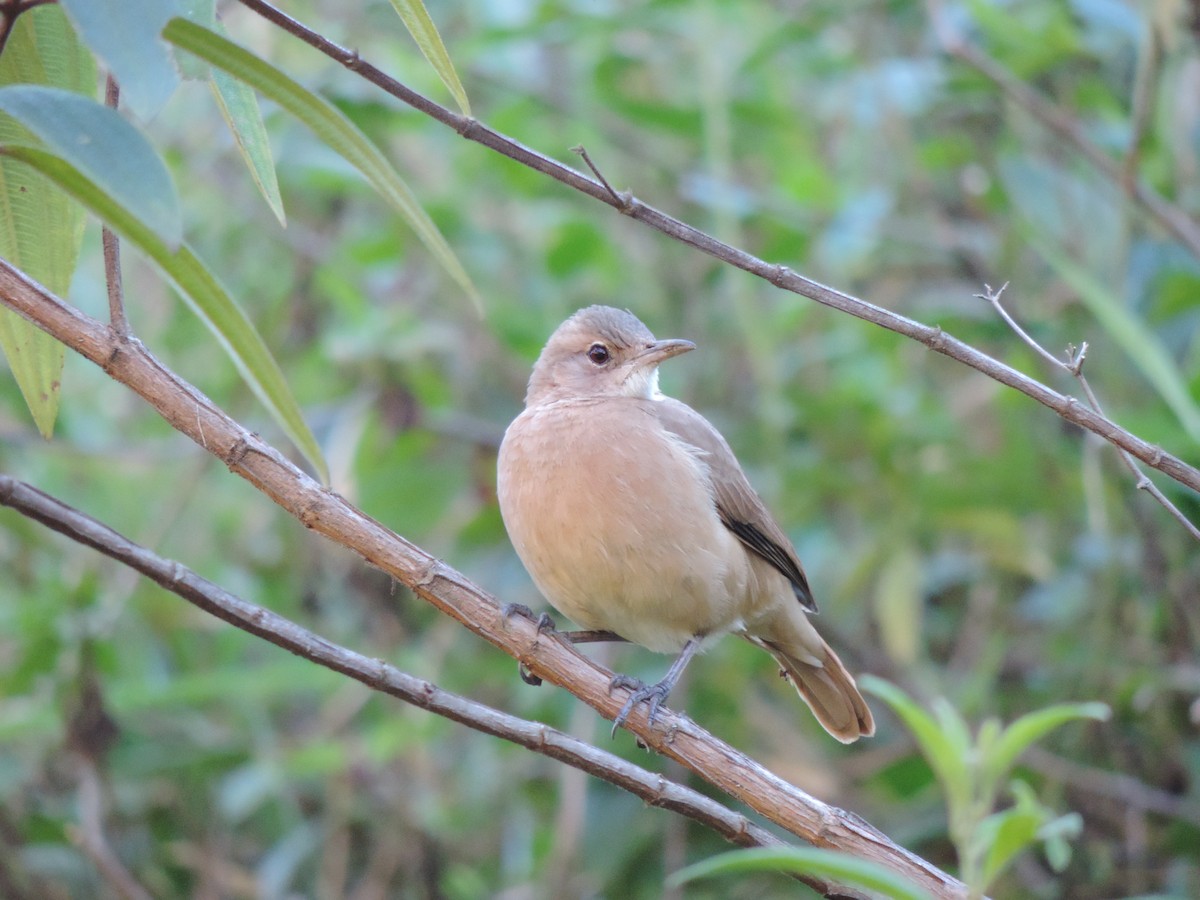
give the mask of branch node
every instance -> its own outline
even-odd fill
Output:
[[[788,282],[793,274],[792,270],[787,266],[780,264],[772,267],[770,275],[768,279],[774,286],[781,288],[786,288]]]
[[[581,144],[572,147],[571,151],[581,156],[586,164],[606,191],[619,211],[625,214],[630,214],[633,206],[633,200],[631,192],[627,191],[622,193],[616,191],[610,184],[591,159],[585,147]]]
[[[245,459],[249,451],[249,443],[245,436],[239,436],[226,454],[223,460],[230,470],[235,470]]]
[[[469,140],[478,141],[480,134],[484,133],[485,129],[475,117],[465,116],[458,116],[453,129],[461,136]]]
[[[935,325],[931,330],[926,345],[931,349],[937,351],[943,348],[945,341],[945,333],[940,325]]]

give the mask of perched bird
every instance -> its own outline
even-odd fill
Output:
[[[519,556],[540,591],[557,610],[582,626],[659,651],[680,654],[662,681],[650,686],[620,675],[612,683],[632,690],[613,727],[622,723],[637,703],[648,700],[650,723],[695,652],[726,633],[737,634],[771,653],[826,730],[843,743],[874,733],[873,717],[846,668],[808,620],[817,607],[794,549],[748,481],[727,442],[702,415],[659,391],[658,364],[695,347],[687,340],[658,340],[631,312],[596,305],[576,312],[553,333],[533,367],[523,411],[508,427],[498,455],[498,498],[505,526]]]

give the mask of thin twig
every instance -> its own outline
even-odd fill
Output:
[[[106,282],[111,325],[117,333],[123,336],[129,335],[130,330],[124,307],[123,289],[120,260],[120,250],[119,237],[105,224],[102,228],[102,242]],[[111,72],[106,77],[105,100],[106,105],[115,110],[119,104],[119,87]]]
[[[0,503],[137,571],[174,594],[206,612],[309,661],[345,675],[369,687],[489,735],[499,737],[572,766],[634,794],[650,805],[665,808],[705,825],[733,843],[744,847],[783,846],[783,842],[761,827],[702,794],[544,724],[524,720],[444,690],[427,681],[333,643],[264,608],[246,602],[180,564],[131,541],[108,526],[20,480],[0,474]],[[79,841],[123,897],[147,898],[115,858],[103,836],[102,797],[97,773],[89,760],[81,757],[81,820]],[[824,879],[803,879],[825,895],[861,896]]]
[[[198,390],[153,357],[137,339],[120,339],[111,329],[60,300],[0,258],[0,301],[102,368],[108,375],[140,395],[174,428],[199,444],[202,424],[207,450],[306,526],[349,549],[411,589],[413,593],[524,664],[535,675],[564,688],[611,720],[626,700],[626,691],[610,692],[611,672],[577,651],[568,640],[539,632],[535,622],[523,616],[506,616],[498,601],[445,563],[395,534],[307,475],[276,449],[229,417]],[[653,726],[648,723],[645,708],[638,707],[624,725],[648,747],[679,762],[717,788],[810,843],[878,862],[939,897],[965,897],[965,886],[935,866],[904,849],[857,816],[820,801],[778,777],[682,715],[661,708]]]
[[[585,163],[600,182],[607,190],[613,199],[623,206],[628,206],[629,202],[629,194],[623,195],[614,190],[604,176],[593,162],[588,152],[584,146],[581,144],[571,148],[571,150],[581,156]]]
[[[239,2],[413,108],[454,129],[463,136],[600,201],[674,239],[784,289],[912,339],[1040,402],[1065,419],[1124,449],[1143,462],[1200,493],[1200,471],[1064,395],[1002,363],[936,327],[932,327],[801,276],[785,266],[770,263],[716,239],[706,233],[640,201],[630,193],[614,195],[612,189],[472,119],[460,115],[419,94],[363,59],[357,52],[343,48],[262,0],[243,0]]]
[[[995,311],[1020,339],[1051,365],[1072,375],[1078,382],[1090,407],[1099,415],[1104,415],[1103,409],[1082,370],[1088,348],[1086,341],[1077,349],[1072,345],[1068,347],[1065,361],[1051,354],[1026,332],[1005,309],[1001,302],[1002,294],[1008,286],[1007,282],[995,291],[985,283],[985,292],[974,296],[990,303]],[[1134,476],[1137,488],[1146,491],[1176,519],[1195,540],[1200,541],[1200,530],[1161,491],[1146,475],[1133,457],[1118,445],[1117,451],[1123,463]]]

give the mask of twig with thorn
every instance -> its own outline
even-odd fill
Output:
[[[593,162],[586,148],[582,144],[572,147],[571,151],[581,156],[586,164],[601,184],[605,188],[622,211],[627,210],[631,203],[631,196],[629,192],[621,193],[615,190]]]
[[[1065,371],[1077,380],[1091,409],[1101,416],[1105,414],[1083,371],[1083,366],[1089,346],[1084,341],[1078,348],[1073,344],[1068,345],[1065,360],[1051,354],[1026,332],[1020,326],[1002,305],[1001,298],[1009,282],[1005,282],[999,289],[993,289],[989,284],[984,284],[984,292],[974,296],[990,303],[997,313],[1022,341],[1050,364]],[[1146,491],[1176,519],[1195,540],[1200,541],[1200,531],[1161,491],[1144,472],[1133,457],[1122,448],[1115,447],[1126,468],[1134,475],[1137,489]]]

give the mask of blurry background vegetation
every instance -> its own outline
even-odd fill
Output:
[[[281,229],[251,183],[205,86],[188,81],[145,130],[175,170],[189,240],[243,303],[275,353],[329,459],[335,490],[508,601],[542,605],[506,540],[494,500],[494,452],[545,336],[577,307],[597,302],[629,307],[660,336],[690,337],[700,348],[663,370],[663,388],[705,412],[726,435],[799,549],[823,609],[820,627],[854,671],[878,673],[925,697],[945,695],[971,722],[1077,699],[1111,703],[1112,721],[1061,728],[1020,769],[1045,804],[1082,813],[1084,829],[1061,876],[1027,853],[993,892],[1006,898],[1200,894],[1200,553],[1181,528],[1139,491],[1113,453],[1029,400],[915,344],[724,267],[425,119],[233,3],[221,7],[231,36],[337,103],[396,163],[484,293],[484,318],[359,176],[284,113],[265,105],[289,226]],[[973,293],[1007,280],[1012,311],[1050,351],[1087,340],[1092,384],[1114,420],[1196,464],[1197,441],[1132,359],[1131,341],[1149,349],[1200,397],[1200,261],[1144,218],[1122,192],[978,72],[944,54],[920,2],[850,2],[429,0],[480,120],[572,165],[568,148],[583,143],[611,183],[735,245],[948,331],[1071,394]],[[0,869],[31,896],[104,896],[107,889],[66,834],[78,815],[79,779],[64,745],[82,694],[96,689],[116,729],[103,769],[111,788],[110,839],[132,870],[157,896],[660,897],[665,873],[727,847],[710,834],[543,759],[384,698],[209,618],[101,557],[0,509]],[[88,363],[68,356],[56,439],[41,440],[11,379],[0,379],[0,466],[234,591],[355,649],[483,701],[572,731],[650,766],[661,766],[562,691],[522,685],[511,660],[300,526]],[[1176,0],[969,0],[939,9],[971,42],[1071,116],[1091,140],[1118,158],[1139,146],[1132,170],[1194,217],[1200,214],[1200,10]],[[847,749],[827,739],[762,653],[729,639],[693,666],[673,705],[809,792],[862,815],[913,851],[953,868],[940,792],[911,740],[877,701],[879,735]],[[277,446],[285,442],[209,335],[130,249],[125,252],[127,302],[134,331],[164,361]],[[388,4],[292,1],[286,10],[441,103],[450,101]],[[98,317],[106,310],[98,227],[91,222],[69,300]],[[748,896],[807,889],[767,876],[689,886],[687,896]],[[632,647],[611,653],[616,669],[656,680],[669,660]],[[1163,489],[1196,521],[1198,499],[1160,478]]]

